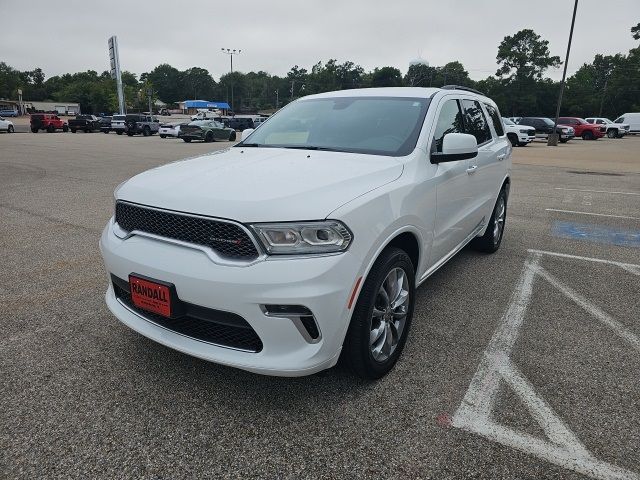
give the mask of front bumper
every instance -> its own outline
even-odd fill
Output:
[[[271,256],[243,266],[220,265],[214,262],[200,250],[138,235],[122,240],[113,233],[113,218],[103,231],[100,246],[107,272],[123,279],[134,273],[174,284],[179,298],[186,302],[239,315],[247,321],[261,339],[263,346],[261,351],[253,353],[211,344],[169,330],[127,307],[117,299],[111,282],[106,294],[106,302],[110,310],[121,322],[145,336],[166,346],[203,359],[257,373],[284,376],[299,376],[311,374],[333,366],[337,362],[351,313],[347,305],[351,291],[362,266],[357,257],[348,251],[340,255],[287,259],[275,259]],[[305,338],[290,318],[267,316],[261,307],[266,304],[303,305],[313,312],[321,337],[314,343]]]

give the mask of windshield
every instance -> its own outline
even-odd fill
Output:
[[[507,118],[502,117],[504,118],[502,118],[504,124],[507,125],[516,125],[515,123]]]
[[[545,118],[540,118],[544,123],[550,126],[553,126],[554,124],[554,123],[551,119],[544,117]]]
[[[408,155],[415,147],[430,100],[425,98],[391,97],[335,97],[295,101],[276,115],[237,146],[312,149],[395,156]]]

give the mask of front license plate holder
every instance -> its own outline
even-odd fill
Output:
[[[179,301],[177,297],[175,286],[170,283],[158,280],[141,275],[133,273],[129,275],[129,284],[132,303],[137,308],[169,318],[175,317],[179,306]]]

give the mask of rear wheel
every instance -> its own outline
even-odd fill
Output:
[[[613,129],[609,129],[607,132],[607,137],[610,138],[615,138],[619,135],[618,134],[617,130]]]
[[[13,133],[14,131],[14,127],[13,125],[9,125],[7,129],[8,134],[9,133]]]
[[[369,379],[381,378],[393,368],[404,348],[410,327],[415,300],[415,272],[411,260],[404,251],[393,246],[384,250],[374,264],[364,283],[354,310],[343,348],[343,358],[357,375]]]
[[[477,237],[471,242],[471,246],[476,250],[487,253],[493,253],[499,249],[502,240],[506,218],[507,206],[507,196],[504,186],[499,195],[485,233],[482,237]]]
[[[36,128],[31,128],[31,132],[34,133],[38,133],[38,129]]]
[[[208,132],[205,134],[204,141],[204,142],[209,143],[214,141],[214,137],[213,132]]]
[[[507,136],[511,143],[513,147],[518,146],[519,144],[518,137],[517,135],[513,133],[508,133]]]
[[[160,138],[164,139],[165,137],[166,139],[166,135],[160,134],[160,136],[159,134]]]
[[[71,131],[71,133],[76,133],[76,129],[74,128],[72,128]]]
[[[148,136],[151,134],[150,128],[147,126],[146,125],[143,129],[143,136],[147,137]]]
[[[55,130],[54,126],[50,124],[49,126],[48,124],[47,131],[48,133],[52,133],[56,131]]]
[[[183,141],[187,143],[190,143],[192,139],[190,138],[183,138]]]
[[[562,143],[567,143],[568,141],[568,139],[564,138],[566,139],[561,139],[559,140],[561,144]]]
[[[236,132],[234,131],[232,132],[231,132],[229,137],[229,141],[235,141],[236,139]]]
[[[582,138],[584,140],[592,140],[595,138],[592,132],[590,131],[585,131],[584,133],[583,131]]]
[[[119,135],[122,135],[123,132],[120,130],[116,132],[118,136]]]

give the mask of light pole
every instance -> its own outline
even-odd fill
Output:
[[[275,90],[276,98],[276,103],[275,107],[277,111],[278,110],[279,104],[279,90]]]
[[[243,51],[239,49],[220,48],[222,52],[230,56],[230,73],[233,74],[233,56],[238,55]],[[231,77],[231,109],[235,115],[234,106],[234,92],[233,77]]]
[[[563,73],[557,105],[556,115],[555,116],[553,133],[548,136],[548,146],[557,146],[559,137],[556,131],[557,127],[565,83],[568,63],[572,39],[576,15],[578,4],[578,0],[575,0],[571,25],[564,66]]]

